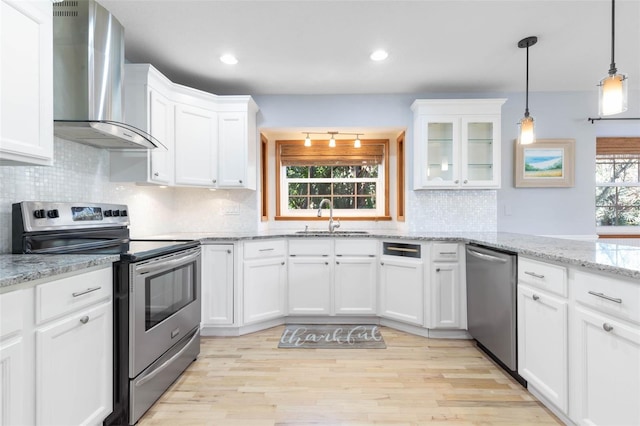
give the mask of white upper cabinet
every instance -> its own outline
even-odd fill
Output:
[[[442,188],[457,189],[500,188],[500,146],[501,107],[506,99],[458,99],[456,100],[417,100],[411,105],[414,112],[414,189],[433,189]]]
[[[32,1],[0,0],[0,164],[22,164],[51,165],[53,160],[53,60],[52,3],[45,1]]]
[[[256,122],[257,106],[250,96],[226,96],[217,98],[218,108],[218,169],[217,188],[237,188],[256,189],[257,181],[257,137]]]
[[[149,64],[125,64],[125,105],[126,119],[128,123],[148,133],[161,143],[166,149],[161,148],[150,150],[110,151],[111,181],[130,181],[163,185],[173,185],[174,179],[174,106],[171,100],[171,82]]]

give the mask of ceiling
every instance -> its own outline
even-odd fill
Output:
[[[609,69],[611,40],[611,2],[607,0],[444,0],[378,0],[301,0],[291,1],[253,0],[98,0],[124,24],[126,35],[126,56],[129,62],[149,62],[175,82],[218,94],[385,94],[451,92],[463,93],[525,91],[526,50],[517,47],[517,41],[535,34],[539,42],[530,48],[530,91],[571,91],[592,90]],[[640,89],[640,0],[617,0],[616,5],[616,35],[615,58],[618,70],[629,75],[630,88]],[[369,59],[370,52],[382,47],[390,53],[387,60],[378,63]],[[233,53],[240,63],[231,66],[223,64],[218,58],[225,53]]]

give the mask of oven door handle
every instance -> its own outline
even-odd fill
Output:
[[[167,260],[164,258],[156,260],[151,262],[136,266],[135,270],[137,274],[144,274],[155,271],[162,271],[171,269],[181,265],[190,263],[197,259],[200,255],[200,250],[199,248],[194,251],[191,251],[186,254],[176,258]]]
[[[24,252],[31,254],[54,254],[58,253],[67,254],[72,254],[78,251],[94,250],[119,246],[123,244],[128,244],[131,240],[128,238],[123,238],[121,239],[114,239],[106,241],[75,244],[71,246],[62,246],[40,249],[29,249]]]
[[[138,378],[135,382],[135,386],[138,387],[143,385],[152,379],[159,374],[165,369],[174,361],[178,358],[182,356],[186,350],[188,350],[190,346],[193,342],[198,336],[198,328],[193,333],[193,334],[188,343],[185,344],[184,347],[170,358],[157,367],[147,373],[143,376]]]

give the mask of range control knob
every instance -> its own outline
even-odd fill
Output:
[[[59,216],[59,211],[56,209],[52,209],[54,210],[48,210],[47,213],[47,217],[50,218],[58,218]]]
[[[120,212],[120,216],[125,217],[129,216],[128,215],[127,210],[121,210]]]
[[[45,218],[45,210],[43,209],[37,209],[39,210],[34,210],[33,214],[35,218],[40,219]]]
[[[113,210],[112,216],[113,215],[115,217],[119,217],[120,215],[120,211],[118,210]]]
[[[112,215],[112,210],[105,210],[104,212],[104,216],[107,217],[111,217]]]

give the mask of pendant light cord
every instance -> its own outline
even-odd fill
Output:
[[[529,47],[527,44],[526,51],[526,92],[525,113],[525,117],[529,117],[528,99],[528,95],[529,71]]]
[[[611,27],[611,62],[609,71],[609,75],[615,75],[617,72],[617,70],[614,59],[615,39],[615,0],[612,0]]]

